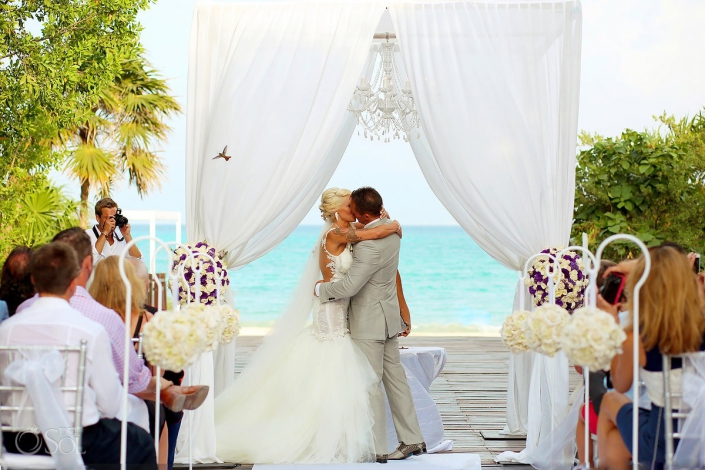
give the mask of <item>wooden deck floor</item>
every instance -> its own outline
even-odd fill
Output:
[[[431,386],[431,395],[438,405],[443,420],[446,438],[454,440],[453,452],[463,452],[480,454],[484,468],[502,467],[493,461],[494,456],[506,450],[521,451],[524,447],[524,440],[484,440],[480,431],[498,431],[503,428],[505,421],[506,389],[509,353],[499,338],[467,337],[435,337],[413,336],[400,340],[403,346],[437,346],[447,348],[448,359],[444,370]],[[237,342],[236,372],[240,372],[261,342],[262,337],[238,337]],[[571,390],[580,379],[577,374],[571,373]],[[532,467],[512,465],[506,467],[515,470]],[[233,468],[230,464],[216,468]],[[249,465],[241,468],[250,469]]]

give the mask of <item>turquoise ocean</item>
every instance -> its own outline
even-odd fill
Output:
[[[489,332],[497,331],[503,320],[511,311],[517,274],[501,265],[484,252],[459,226],[405,226],[401,247],[399,271],[402,277],[404,292],[411,311],[414,330],[418,332],[457,333]],[[270,326],[281,312],[297,282],[306,260],[320,232],[320,226],[298,226],[294,232],[270,253],[242,268],[229,273],[236,306],[240,313],[242,326],[257,327]],[[166,241],[175,240],[174,226],[157,225],[157,236]],[[133,237],[148,235],[149,226],[134,224]],[[166,258],[157,260],[157,271],[165,272]],[[149,251],[149,242],[141,242],[140,247],[145,256]],[[186,241],[186,229],[182,227],[182,236]]]

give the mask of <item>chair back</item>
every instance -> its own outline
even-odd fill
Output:
[[[705,357],[704,353],[687,353],[678,355],[663,356],[663,379],[664,401],[665,457],[665,469],[669,470],[673,468],[676,449],[675,441],[684,438],[684,424],[692,412],[687,399],[683,399],[687,384],[684,381],[695,376],[705,379],[702,368],[696,366],[696,361],[702,362]],[[672,364],[673,359],[679,359],[682,363],[681,369],[673,369]]]
[[[34,404],[28,401],[29,393],[27,386],[5,379],[5,372],[9,365],[17,360],[26,359],[29,354],[34,355],[56,351],[61,355],[64,363],[63,372],[58,380],[62,401],[69,417],[73,414],[73,435],[75,439],[78,453],[81,453],[83,403],[85,383],[87,341],[82,339],[80,346],[69,347],[65,346],[60,347],[19,345],[15,346],[0,346],[0,431],[5,432],[28,433],[37,433],[40,428],[37,422],[36,410]],[[69,366],[73,361],[76,367],[76,384],[68,384],[66,379]],[[3,451],[3,446],[0,445],[0,462],[6,461]],[[73,405],[67,405],[67,393],[72,399]],[[75,360],[68,361],[71,356],[75,356]]]
[[[141,331],[138,336],[138,338],[132,338],[132,340],[131,340],[133,344],[137,344],[137,355],[139,359],[143,359],[144,358],[143,351],[143,334]]]

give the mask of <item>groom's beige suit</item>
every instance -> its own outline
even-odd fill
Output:
[[[371,396],[371,404],[375,418],[374,431],[376,454],[388,454],[385,402],[381,386],[383,382],[390,406],[398,440],[407,444],[420,444],[423,440],[412,397],[400,359],[398,335],[403,329],[396,289],[396,276],[399,258],[400,240],[398,235],[394,234],[383,239],[358,242],[354,248],[354,261],[345,276],[337,282],[320,284],[319,295],[322,302],[333,301],[340,298],[350,298],[349,319],[351,336],[357,345],[367,357],[379,380],[378,386]],[[386,218],[368,224],[367,229],[389,222]]]

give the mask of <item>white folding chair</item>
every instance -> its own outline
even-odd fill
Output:
[[[133,344],[137,344],[137,355],[139,359],[143,359],[144,355],[143,354],[143,334],[144,333],[140,332],[138,338],[132,338],[132,342]]]
[[[0,377],[4,377],[5,368],[16,360],[23,359],[28,351],[58,351],[62,356],[64,363],[64,371],[60,379],[60,390],[62,394],[75,393],[74,406],[65,406],[69,416],[73,415],[74,419],[73,434],[79,455],[81,451],[82,423],[86,357],[87,343],[84,339],[79,347],[25,346],[0,346]],[[4,379],[0,386],[0,428],[1,432],[30,433],[37,435],[37,442],[40,442],[39,426],[36,422],[35,407],[26,403],[28,392],[25,386],[14,383],[6,386]],[[53,458],[49,456],[18,454],[6,452],[2,443],[2,434],[0,431],[0,468],[19,469],[55,469]],[[77,378],[75,386],[66,384],[66,378],[70,355],[76,355]]]
[[[698,370],[694,365],[695,361],[702,362],[705,358],[704,353],[689,353],[679,355],[663,356],[664,394],[664,413],[666,458],[665,469],[669,470],[673,468],[676,449],[675,440],[683,438],[683,427],[692,410],[683,399],[684,381],[688,376],[698,375],[704,380],[702,368]],[[681,359],[682,367],[676,370],[672,369],[672,359]]]

